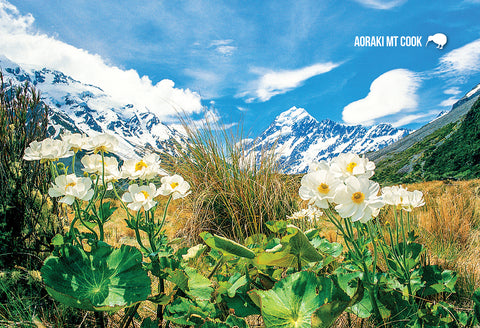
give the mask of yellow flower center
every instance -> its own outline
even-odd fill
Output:
[[[143,190],[139,192],[142,193],[144,195],[145,199],[148,199],[149,198],[149,194],[145,191]]]
[[[328,194],[330,190],[329,185],[325,184],[326,183],[322,183],[318,186],[317,191],[318,189],[319,193],[324,194]]]
[[[353,170],[355,166],[356,168],[357,164],[358,163],[352,162],[348,164],[346,169],[347,169],[348,172],[353,173]]]
[[[65,187],[65,191],[68,187],[72,187],[76,186],[76,182],[72,182],[68,183]]]
[[[96,147],[94,150],[94,152],[95,154],[99,152],[102,153],[102,152],[104,153],[108,153],[107,148],[105,145],[101,145],[103,146]]]
[[[352,201],[357,204],[362,204],[365,199],[365,195],[361,192],[355,192],[352,196]]]
[[[135,172],[142,170],[143,168],[147,168],[148,167],[146,163],[142,160],[138,162],[135,165]]]
[[[176,182],[174,182],[170,184],[171,188],[174,189],[180,184]]]

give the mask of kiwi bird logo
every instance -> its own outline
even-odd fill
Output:
[[[443,49],[444,46],[447,42],[447,37],[445,34],[441,33],[436,33],[436,34],[428,36],[428,40],[426,44],[426,47],[430,41],[436,44],[437,44],[437,49]]]

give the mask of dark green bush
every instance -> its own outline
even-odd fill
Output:
[[[33,140],[41,140],[47,137],[48,109],[41,100],[38,92],[27,84],[20,86],[15,86],[4,81],[3,76],[0,72],[0,267],[10,267],[17,265],[32,268],[38,268],[45,252],[50,250],[50,240],[61,228],[58,219],[56,203],[48,199],[46,195],[51,178],[47,164],[36,161],[23,161],[24,150]]]

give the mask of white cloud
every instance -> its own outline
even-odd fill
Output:
[[[474,41],[451,51],[440,58],[438,71],[451,77],[456,77],[462,80],[471,75],[480,72],[480,38]]]
[[[370,91],[366,97],[351,103],[344,108],[342,115],[344,122],[351,124],[363,124],[367,125],[375,123],[376,120],[384,117],[413,111],[417,106],[417,96],[416,92],[420,85],[421,79],[417,73],[404,69],[396,69],[387,72],[381,75],[373,81],[370,87]]]
[[[328,63],[320,63],[294,70],[286,70],[274,71],[256,70],[262,76],[251,84],[253,91],[248,91],[238,95],[241,96],[251,95],[253,96],[245,101],[251,102],[257,99],[262,102],[268,101],[272,97],[279,94],[283,94],[296,88],[302,85],[304,81],[318,75],[329,72],[340,65],[339,63],[326,62]]]
[[[454,104],[460,99],[458,97],[452,96],[447,99],[443,100],[439,105],[439,106],[444,107],[450,107]]]
[[[396,121],[390,124],[394,127],[397,128],[419,120],[419,119],[423,119],[427,117],[431,117],[432,115],[432,113],[428,113],[424,114],[414,114],[406,115],[402,117]]]
[[[459,87],[451,87],[451,88],[444,90],[444,94],[449,95],[457,95],[461,93],[462,93],[462,92]]]
[[[373,8],[376,9],[388,10],[401,5],[407,1],[408,0],[354,0],[357,2],[367,7]]]
[[[462,93],[462,92],[459,87],[451,87],[445,90],[444,89],[444,94],[450,96],[449,98],[442,101],[439,105],[439,106],[444,107],[450,107],[459,100],[458,95]]]
[[[124,70],[109,64],[100,56],[67,44],[45,34],[35,31],[33,15],[24,15],[19,12],[16,7],[4,0],[0,0],[0,52],[11,60],[20,64],[27,64],[32,67],[37,68],[47,67],[58,70],[80,81],[98,86],[119,102],[130,103],[146,108],[163,118],[167,118],[182,110],[188,113],[199,112],[202,108],[200,95],[188,89],[176,89],[173,81],[165,79],[154,85],[148,76],[140,76],[134,69]]]
[[[225,40],[215,40],[211,42],[210,47],[213,47],[220,54],[226,56],[231,56],[236,50],[238,48],[232,45],[233,41],[232,39],[227,39]]]
[[[237,106],[237,109],[242,112],[244,112],[248,111],[248,108],[243,107],[239,106]]]

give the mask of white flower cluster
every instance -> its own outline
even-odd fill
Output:
[[[299,191],[300,198],[320,208],[327,209],[332,204],[339,215],[343,218],[350,218],[354,221],[366,222],[377,216],[381,208],[387,203],[408,211],[424,204],[422,192],[418,191],[410,192],[401,187],[394,187],[384,188],[381,196],[379,193],[380,185],[368,179],[374,175],[375,164],[366,158],[350,153],[345,153],[329,161],[322,161],[311,165],[309,171],[302,179]]]
[[[386,187],[382,188],[382,197],[385,203],[385,204],[392,205],[398,208],[409,212],[413,210],[413,208],[420,207],[425,205],[422,192],[415,190],[412,193],[401,186],[393,186],[391,187]]]
[[[323,214],[323,212],[317,208],[313,206],[308,206],[308,208],[298,211],[287,217],[287,219],[295,220],[305,220],[309,222],[316,222]]]
[[[143,207],[147,211],[158,203],[152,199],[160,195],[166,196],[171,195],[173,199],[182,198],[190,194],[190,185],[179,175],[168,176],[167,172],[160,168],[160,157],[156,154],[147,154],[142,158],[125,160],[120,168],[116,158],[105,156],[106,153],[115,152],[119,140],[111,134],[101,134],[94,137],[89,137],[79,134],[63,134],[59,140],[48,138],[40,142],[33,141],[25,151],[24,160],[54,161],[72,156],[81,149],[94,152],[85,156],[80,160],[84,167],[82,171],[97,177],[100,185],[108,184],[108,189],[113,189],[112,182],[122,179],[139,180],[150,180],[159,176],[164,176],[161,180],[162,184],[158,190],[152,182],[147,186],[140,186],[136,184],[130,185],[128,191],[122,196],[122,200],[127,203],[129,208],[136,211]],[[80,178],[72,174],[57,176],[53,185],[49,190],[49,195],[53,197],[62,197],[59,201],[70,205],[73,204],[75,198],[88,202],[94,195],[91,178]]]

